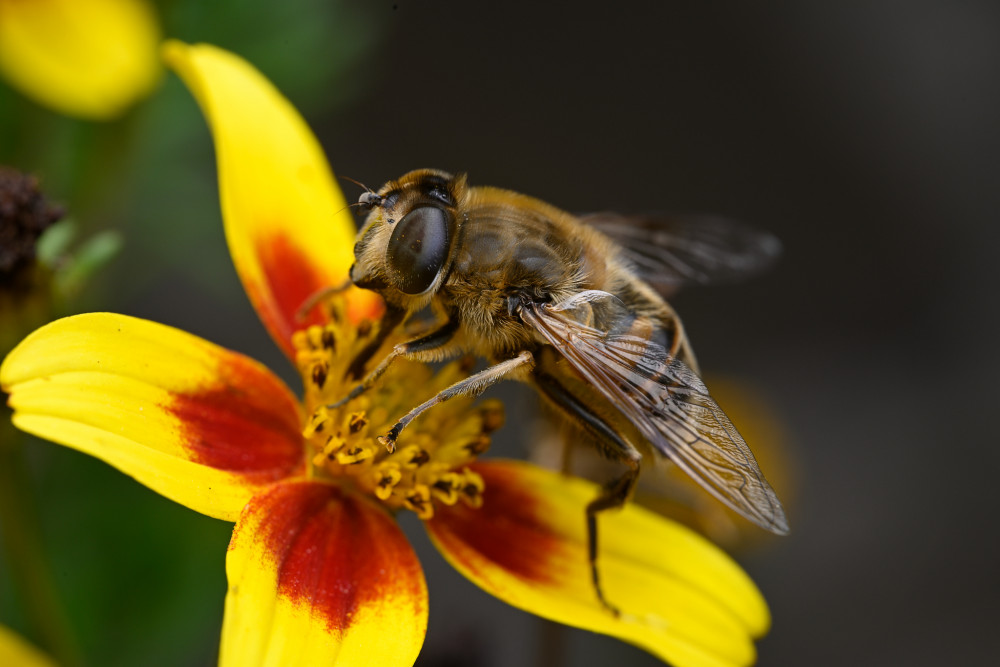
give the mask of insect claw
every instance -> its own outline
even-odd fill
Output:
[[[386,447],[386,448],[389,453],[393,453],[395,450],[395,436],[393,438],[391,433],[386,435],[377,437],[379,443]]]
[[[387,434],[378,438],[378,442],[387,448],[390,453],[394,452],[396,441],[400,433],[406,422],[397,422]]]
[[[616,619],[620,619],[622,615],[620,610],[616,607],[610,604],[605,598],[602,591],[599,589],[597,589],[597,593],[598,599],[602,606],[606,610],[613,615]]]

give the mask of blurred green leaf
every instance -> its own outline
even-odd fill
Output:
[[[54,224],[43,232],[36,243],[36,257],[45,267],[56,268],[61,259],[69,252],[69,247],[77,236],[78,226],[74,219],[66,218]]]
[[[109,230],[97,234],[85,241],[65,264],[56,272],[55,279],[57,293],[64,299],[69,299],[76,295],[85,284],[119,252],[123,244],[121,236],[118,232]]]

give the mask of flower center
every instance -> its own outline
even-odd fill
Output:
[[[359,380],[347,376],[352,362],[377,335],[377,326],[365,321],[358,327],[347,326],[335,307],[335,324],[316,326],[295,333],[296,363],[305,383],[306,422],[303,433],[314,476],[341,483],[349,482],[394,510],[406,507],[424,520],[433,517],[435,503],[452,505],[460,501],[476,508],[482,503],[483,479],[467,466],[490,446],[490,433],[503,423],[502,405],[497,401],[485,401],[473,407],[473,398],[457,397],[428,410],[402,431],[392,454],[378,442],[406,412],[469,373],[468,363],[460,361],[449,364],[436,373],[427,365],[398,359],[375,387],[340,408],[328,407],[346,396]]]

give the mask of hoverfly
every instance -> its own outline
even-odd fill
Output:
[[[781,504],[760,470],[749,447],[705,387],[679,317],[655,289],[742,275],[758,270],[777,253],[774,238],[730,222],[712,219],[690,220],[662,230],[612,214],[577,217],[531,197],[498,188],[468,186],[465,176],[418,169],[361,196],[358,204],[369,211],[354,248],[355,262],[349,273],[353,285],[378,292],[388,305],[384,330],[392,330],[411,315],[430,307],[438,320],[426,333],[396,346],[338,406],[369,389],[399,356],[429,363],[470,352],[493,364],[448,388],[403,416],[381,440],[391,450],[401,430],[421,412],[455,395],[476,394],[502,378],[518,379],[532,384],[551,405],[594,442],[605,456],[624,465],[625,470],[586,507],[591,570],[598,599],[611,610],[600,589],[597,562],[597,513],[624,504],[633,490],[644,455],[668,458],[724,504],[765,529],[784,535],[789,529]],[[355,377],[363,376],[364,356],[354,366]]]

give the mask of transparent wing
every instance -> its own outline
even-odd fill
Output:
[[[562,354],[575,369],[633,423],[658,452],[667,457],[727,506],[765,529],[783,535],[790,530],[779,499],[762,474],[750,449],[724,412],[710,396],[703,382],[685,363],[669,355],[664,347],[630,333],[612,333],[592,326],[592,322],[621,320],[612,311],[625,306],[611,294],[589,290],[558,305],[530,303],[522,305],[522,317]]]
[[[644,281],[661,290],[670,290],[682,285],[732,282],[754,275],[769,267],[780,254],[781,244],[774,236],[738,221],[718,217],[637,215],[631,216],[605,212],[580,216],[580,221],[599,230],[621,246],[627,259],[631,261]]]

